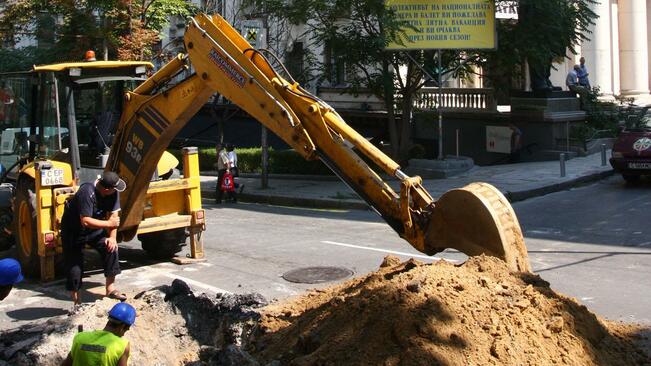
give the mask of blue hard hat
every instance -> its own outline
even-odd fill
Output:
[[[109,317],[119,321],[130,326],[134,324],[136,316],[136,311],[132,305],[122,302],[115,305],[109,312]]]
[[[13,285],[17,283],[22,281],[24,278],[21,272],[21,268],[19,262],[12,258],[0,259],[0,285]]]

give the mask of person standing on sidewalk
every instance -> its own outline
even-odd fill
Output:
[[[71,349],[61,366],[127,366],[130,352],[130,343],[122,337],[130,328],[134,324],[136,316],[136,311],[130,304],[124,303],[118,303],[108,312],[108,320],[103,330],[98,330],[85,332],[81,332],[75,335]]]
[[[21,267],[18,261],[12,258],[0,259],[0,301],[4,300],[8,296],[12,289],[14,285],[22,281],[24,278],[21,272]]]
[[[592,89],[591,88],[588,76],[589,76],[588,70],[586,66],[585,65],[585,58],[581,56],[580,61],[579,69],[577,70],[578,84],[588,90]]]
[[[229,159],[228,154],[224,147],[222,143],[216,143],[216,150],[217,162],[215,163],[215,167],[218,172],[218,179],[216,187],[216,193],[215,204],[222,204],[223,192],[221,188],[224,180],[224,175],[231,170],[229,170]]]
[[[228,153],[230,171],[233,178],[238,178],[239,174],[237,154],[234,149],[234,144],[228,143],[226,149]],[[244,187],[244,183],[239,183],[237,179],[234,179],[235,187],[237,193],[241,193]]]
[[[518,127],[513,124],[509,124],[508,128],[509,127],[511,131],[510,143],[511,145],[511,152],[509,156],[509,163],[516,163],[520,162],[520,155],[522,148],[522,131]]]
[[[61,233],[66,275],[67,273],[66,288],[70,293],[75,306],[81,303],[79,292],[82,284],[84,262],[83,249],[85,245],[89,245],[98,251],[102,259],[106,281],[106,297],[123,301],[127,298],[114,287],[115,278],[120,272],[117,239],[117,230],[120,224],[119,212],[121,211],[119,193],[126,189],[126,183],[114,172],[107,171],[103,173],[99,179],[92,183],[85,183],[81,185],[71,200],[67,202],[61,222]]]

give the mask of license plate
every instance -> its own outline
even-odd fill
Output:
[[[631,169],[651,169],[651,163],[628,163],[628,168]]]
[[[58,168],[53,168],[45,170],[41,170],[41,185],[45,186],[64,185],[64,169]]]

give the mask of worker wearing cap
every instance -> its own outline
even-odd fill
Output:
[[[0,301],[4,300],[8,296],[14,285],[22,281],[23,280],[23,276],[21,272],[21,268],[19,262],[14,259],[10,258],[0,259]]]
[[[90,366],[112,366],[116,365],[123,366],[127,365],[130,351],[130,343],[122,337],[130,328],[134,324],[136,316],[136,311],[132,306],[126,303],[117,303],[108,313],[109,318],[103,330],[98,330],[86,332],[80,332],[74,337],[72,347],[62,365],[65,366],[75,366],[79,365]]]
[[[120,208],[119,192],[126,190],[126,183],[114,172],[105,172],[95,182],[82,184],[72,199],[67,202],[62,220],[62,228],[61,232],[65,266],[67,276],[66,289],[71,292],[72,301],[76,304],[80,304],[79,290],[82,284],[83,270],[83,247],[87,244],[98,251],[103,261],[104,274],[106,278],[106,296],[123,301],[126,300],[126,296],[114,288],[115,276],[120,273],[117,240],[117,230],[120,224],[119,212]]]

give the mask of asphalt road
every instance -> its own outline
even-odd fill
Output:
[[[168,284],[175,278],[183,279],[197,291],[214,292],[258,292],[270,299],[280,299],[301,293],[308,289],[331,284],[300,284],[289,282],[281,277],[285,272],[309,266],[333,266],[346,268],[359,275],[375,270],[387,254],[395,254],[404,259],[415,257],[424,261],[433,260],[414,250],[371,211],[332,211],[248,204],[214,205],[205,200],[208,228],[203,239],[208,261],[183,266],[146,259],[137,242],[121,244],[121,257],[124,273],[117,278],[120,287],[131,295],[157,285]],[[628,187],[620,177],[613,177],[592,185],[521,202],[514,205],[524,231],[533,268],[557,290],[577,299],[598,314],[610,319],[651,324],[651,230],[646,212],[651,204],[651,182]],[[61,281],[43,285],[29,281],[19,286],[0,306],[0,329],[12,328],[24,323],[64,314],[71,307]],[[97,266],[86,280],[85,302],[101,297],[103,278]],[[462,261],[466,257],[451,250],[440,255],[446,259]],[[98,261],[90,255],[91,266]]]

